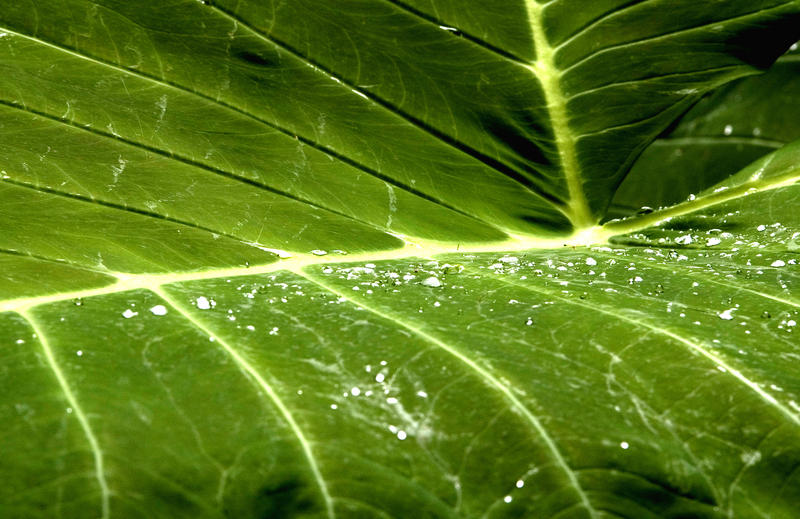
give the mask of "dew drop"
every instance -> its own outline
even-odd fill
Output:
[[[717,314],[720,319],[727,320],[731,320],[734,318],[731,312],[732,312],[736,309],[735,308],[731,308]]]
[[[437,278],[433,276],[432,276],[425,279],[421,282],[422,285],[430,287],[440,287],[442,286],[442,282]]]
[[[167,311],[166,307],[163,305],[156,305],[152,307],[151,306],[150,310],[154,315],[161,316],[166,315]]]

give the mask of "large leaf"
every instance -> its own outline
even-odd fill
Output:
[[[0,517],[794,517],[800,495],[800,374],[795,333],[800,301],[793,293],[800,228],[797,212],[800,143],[781,149],[687,202],[651,214],[595,226],[638,153],[708,90],[765,68],[800,36],[800,1],[484,2],[459,1],[125,2],[59,1],[0,5],[0,262],[1,441]]]
[[[638,160],[614,196],[614,215],[624,215],[639,210],[642,205],[663,206],[679,202],[721,181],[753,161],[800,137],[800,108],[796,101],[800,92],[800,52],[796,43],[788,54],[782,57],[763,75],[747,77],[733,82],[715,91],[695,105],[680,121],[676,127],[650,145]]]

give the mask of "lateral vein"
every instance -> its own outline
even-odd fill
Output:
[[[763,390],[759,384],[746,377],[742,372],[728,364],[725,360],[704,348],[700,345],[670,330],[610,310],[600,305],[591,305],[564,297],[552,291],[529,285],[519,283],[500,277],[495,277],[502,283],[546,295],[560,300],[568,304],[585,308],[602,313],[619,320],[627,322],[635,326],[649,329],[658,334],[666,336],[684,345],[694,352],[711,361],[744,384],[796,425],[800,425],[800,416],[794,413],[770,394]],[[474,273],[483,274],[473,269],[469,269]]]
[[[334,519],[335,515],[332,499],[312,451],[310,444],[292,414],[269,383],[250,362],[218,335],[202,322],[193,317],[189,311],[168,294],[159,286],[154,286],[149,289],[156,294],[178,312],[194,326],[215,339],[215,343],[219,344],[234,361],[241,371],[251,378],[258,388],[264,392],[276,407],[296,437],[306,458],[324,500],[328,519]]]
[[[64,395],[81,427],[88,442],[94,459],[95,475],[101,494],[101,519],[108,519],[110,512],[110,497],[111,493],[105,475],[103,454],[98,441],[93,431],[86,415],[79,404],[67,380],[55,359],[46,337],[30,310],[22,310],[17,312],[29,323],[41,346],[47,363],[54,375]]]
[[[476,373],[490,386],[502,393],[516,410],[529,422],[542,439],[554,460],[561,468],[576,491],[580,500],[580,504],[584,506],[592,517],[596,517],[596,512],[589,501],[588,497],[578,481],[575,473],[569,466],[553,440],[538,419],[514,394],[511,390],[496,377],[457,349],[444,342],[420,328],[386,313],[379,309],[352,298],[311,274],[301,269],[292,269],[293,273],[306,279],[327,291],[377,316],[395,323],[448,353],[466,365]]]

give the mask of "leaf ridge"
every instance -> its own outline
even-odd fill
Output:
[[[588,497],[578,481],[574,470],[569,466],[553,440],[539,420],[513,393],[508,386],[503,383],[483,367],[456,349],[420,328],[406,322],[379,309],[352,298],[311,274],[301,269],[293,269],[292,272],[306,279],[322,288],[383,319],[396,323],[415,335],[445,351],[466,365],[482,378],[485,383],[499,391],[511,404],[515,409],[525,417],[544,442],[552,457],[565,474],[577,493],[581,505],[585,507],[592,518],[596,517],[595,510],[589,501]]]
[[[544,31],[543,8],[533,0],[526,0],[526,6],[533,36],[537,57],[536,61],[526,66],[540,82],[551,121],[554,142],[558,153],[565,179],[568,193],[566,204],[569,219],[577,229],[589,228],[597,223],[597,219],[593,214],[583,189],[583,182],[576,144],[578,138],[572,132],[567,111],[567,100],[559,82],[563,72],[555,65],[555,51],[548,41]]]
[[[619,86],[642,85],[659,79],[689,77],[696,75],[714,72],[720,72],[728,70],[734,70],[740,67],[736,65],[726,65],[728,66],[716,67],[706,69],[666,74],[660,74],[636,79],[621,81],[614,81],[594,87],[590,89],[580,91],[570,96],[565,99],[569,102],[582,97],[608,89]]]
[[[94,205],[98,205],[102,207],[134,214],[164,221],[214,234],[243,243],[247,243],[242,238],[220,231],[190,222],[148,211],[106,201],[66,192],[60,191],[56,189],[35,185],[13,179],[3,178],[0,182],[16,186],[20,188],[47,194],[80,202]],[[89,267],[80,266],[86,270],[91,270]]]
[[[647,214],[643,216],[608,222],[602,226],[611,236],[625,234],[655,226],[668,219],[690,214],[706,208],[754,194],[793,185],[800,181],[800,166],[784,174],[765,180],[754,178],[735,187],[718,191]],[[764,170],[768,166],[768,162],[761,166]]]
[[[91,56],[65,46],[58,45],[42,39],[14,31],[0,26],[0,31],[15,35],[102,66],[106,66],[122,73],[150,81],[162,87],[168,87],[190,95],[194,95],[211,103],[241,115],[312,147],[328,156],[413,195],[479,221],[487,225],[491,225],[479,218],[445,202],[396,180],[307,137],[297,134],[275,123],[261,118],[220,100],[170,81],[160,78]],[[30,112],[90,132],[115,139],[179,161],[193,165],[242,182],[257,186],[272,192],[353,219],[351,217],[269,186],[245,178],[226,171],[204,165],[163,150],[117,136],[112,136],[96,129],[83,127],[61,119],[50,114],[0,100],[0,104]],[[498,167],[479,158],[482,162],[516,180],[534,194],[546,199],[543,195],[532,190],[529,183],[521,181],[524,177],[511,168],[507,166]],[[508,172],[501,170],[507,168]]]
[[[686,346],[689,350],[698,354],[713,362],[717,366],[721,368],[752,390],[763,400],[774,408],[796,425],[800,427],[800,416],[794,413],[770,394],[762,389],[759,384],[746,377],[742,372],[728,364],[725,360],[704,348],[700,345],[678,334],[667,328],[663,328],[649,323],[614,311],[603,305],[591,305],[579,302],[542,288],[510,281],[506,278],[499,276],[495,278],[506,284],[518,287],[559,299],[568,304],[581,307],[600,312],[633,325],[651,330],[658,334],[666,336]],[[483,272],[477,272],[473,269],[467,269],[482,276]]]
[[[562,70],[562,74],[568,73],[582,64],[598,55],[604,54],[608,52],[634,46],[641,44],[668,38],[685,33],[692,32],[728,22],[744,19],[767,12],[781,9],[795,2],[797,0],[790,0],[788,1],[766,9],[761,9],[740,15],[720,20],[710,22],[687,28],[682,28],[678,30],[640,39],[634,41],[617,44],[595,50]]]
[[[278,410],[296,437],[306,458],[324,500],[328,519],[336,519],[332,499],[311,448],[310,443],[289,410],[272,387],[247,359],[243,356],[206,325],[196,318],[182,305],[169,295],[158,285],[149,289],[166,302],[194,326],[215,339],[215,343],[220,344],[227,354],[231,357],[242,372],[251,379],[259,389],[265,393]]]
[[[515,181],[532,194],[559,208],[547,193],[536,191],[532,182],[525,174],[499,160],[488,155],[446,134],[371,92],[360,90],[357,85],[336,75],[333,71],[309,58],[286,43],[259,30],[237,16],[214,4],[209,0],[205,0],[205,4],[227,18],[245,27],[261,39],[289,53],[298,59],[329,76],[334,81],[348,87],[356,94],[369,100],[415,127],[434,137],[448,146],[475,159],[494,170]]]
[[[487,50],[501,57],[519,64],[527,65],[528,61],[516,55],[467,32],[460,28],[451,27],[458,30],[458,35]],[[445,26],[450,26],[450,24],[429,15],[411,6],[400,0],[382,0],[393,5],[399,9],[413,15],[417,18],[428,23],[436,25],[441,28]]]
[[[715,276],[710,276],[705,270],[690,270],[690,276],[706,274],[703,278],[708,282],[725,287],[743,291],[761,297],[794,307],[800,308],[800,302],[793,301],[748,288],[740,284],[720,280]],[[674,270],[658,262],[649,262],[645,265],[674,275]],[[619,256],[606,252],[604,252],[593,248],[593,253],[615,259],[619,259]]]
[[[29,324],[35,335],[43,351],[46,362],[53,373],[63,393],[82,429],[90,447],[94,461],[95,475],[101,494],[101,519],[108,519],[110,512],[110,491],[105,474],[103,454],[96,436],[86,415],[79,404],[64,374],[56,361],[45,334],[31,312],[26,309],[18,312]]]
[[[755,137],[727,136],[689,136],[685,137],[660,137],[650,145],[656,147],[698,145],[708,146],[715,145],[744,144],[778,149],[787,144],[786,142],[772,139],[767,139]]]

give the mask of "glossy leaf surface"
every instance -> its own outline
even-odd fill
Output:
[[[761,71],[800,37],[798,1],[620,1],[493,2],[447,1],[142,2],[64,0],[0,5],[0,420],[2,426],[0,516],[12,518],[509,517],[577,518],[718,517],[794,517],[800,496],[800,388],[797,281],[799,144],[790,144],[693,197],[654,213],[596,226],[636,156],[704,94],[725,82]]]

